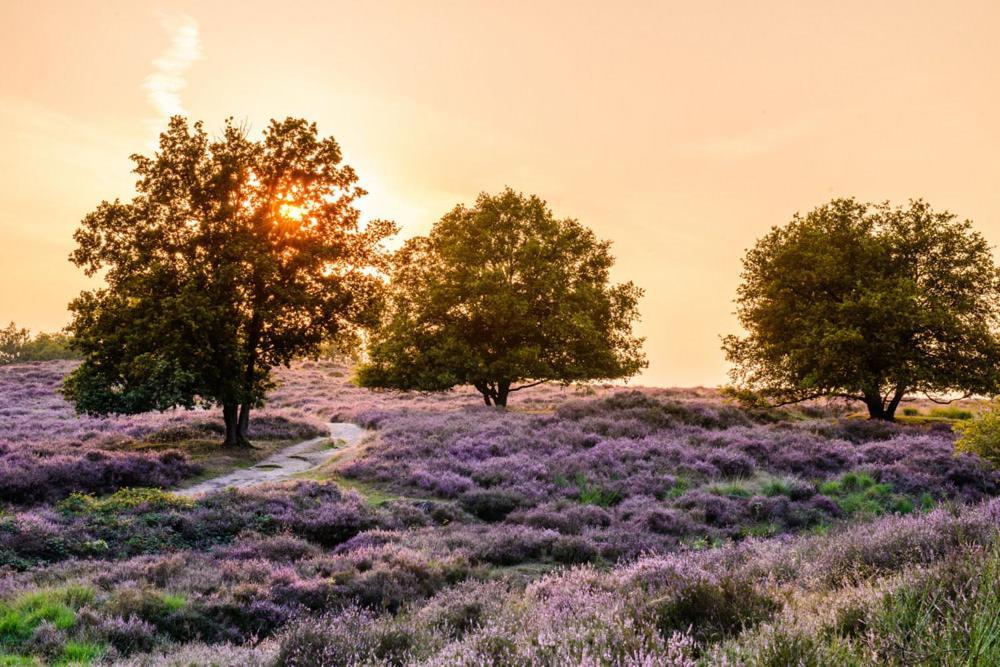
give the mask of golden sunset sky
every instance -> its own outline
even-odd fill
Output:
[[[641,383],[678,386],[724,382],[726,367],[718,335],[736,331],[733,302],[744,249],[769,228],[836,195],[900,202],[917,195],[974,221],[994,244],[1000,239],[1000,4],[993,2],[703,2],[294,2],[0,1],[0,321],[51,331],[67,323],[66,303],[88,284],[67,260],[76,223],[101,200],[131,196],[130,153],[148,151],[168,115],[182,112],[216,130],[230,114],[258,130],[272,117],[303,116],[337,139],[370,193],[362,207],[367,216],[395,219],[407,236],[423,232],[452,205],[507,186],[544,197],[557,215],[577,218],[614,243],[616,280],[632,280],[646,289],[640,326],[651,364]]]

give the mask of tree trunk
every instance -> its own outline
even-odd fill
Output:
[[[241,446],[250,446],[248,434],[249,426],[249,419],[251,406],[249,402],[245,402],[240,407],[237,428],[237,443]]]
[[[224,446],[235,446],[239,444],[238,431],[238,405],[234,403],[228,403],[223,405],[223,413],[225,425],[225,437]]]
[[[488,383],[474,383],[473,385],[482,395],[486,406],[492,406],[492,392],[491,388]]]
[[[897,387],[893,396],[885,410],[883,418],[888,421],[894,421],[895,412],[905,394],[906,387],[901,383]]]
[[[495,400],[495,404],[500,407],[506,407],[511,385],[510,381],[499,381],[497,385]]]
[[[237,441],[240,446],[250,446],[248,435],[251,404],[254,398],[254,386],[258,349],[261,338],[261,319],[259,311],[255,309],[248,328],[247,347],[246,346],[247,358],[244,376],[243,399],[239,412],[237,432]]]
[[[881,420],[892,421],[892,415],[887,414],[881,393],[877,389],[864,391],[864,401],[869,412],[869,419],[876,420]]]

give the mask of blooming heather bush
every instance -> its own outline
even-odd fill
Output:
[[[92,449],[67,455],[40,456],[38,451],[19,451],[11,444],[0,443],[0,499],[8,503],[26,504],[57,500],[74,492],[95,493],[108,493],[124,487],[137,486],[167,488],[198,472],[198,467],[187,462],[182,454],[170,451],[152,455],[106,451]]]
[[[312,482],[298,482],[290,485],[241,491],[226,491],[208,495],[195,501],[149,490],[123,490],[105,499],[74,496],[59,505],[59,511],[46,510],[0,515],[0,565],[22,569],[43,562],[54,562],[69,558],[121,558],[182,548],[203,548],[230,542],[239,534],[250,531],[267,534],[286,531],[322,546],[334,546],[349,539],[361,531],[378,526],[404,527],[416,518],[427,522],[421,513],[402,512],[403,520],[393,515],[393,507],[376,512],[355,493],[342,493],[337,485]],[[306,553],[312,548],[293,542],[284,546],[293,553]],[[279,548],[273,542],[268,548]]]
[[[0,454],[28,456],[10,484],[51,462],[53,495],[37,495],[36,507],[0,513],[0,609],[24,610],[27,598],[45,612],[3,650],[45,663],[86,655],[110,664],[401,664],[424,665],[541,664],[903,664],[909,642],[929,656],[937,632],[956,656],[969,647],[967,627],[987,628],[990,588],[975,573],[986,569],[1000,529],[1000,500],[963,508],[998,493],[998,474],[974,455],[953,456],[951,431],[830,419],[783,419],[724,406],[712,394],[659,390],[542,388],[526,392],[522,412],[483,409],[474,395],[369,394],[344,385],[333,364],[307,362],[280,373],[282,410],[269,426],[278,438],[303,424],[288,410],[307,409],[325,419],[345,416],[379,425],[379,438],[338,471],[393,498],[375,506],[331,483],[302,481],[185,499],[154,489],[115,490],[128,478],[117,463],[136,439],[172,442],[215,429],[196,412],[129,419],[127,430],[68,414],[52,440],[33,436]],[[28,429],[27,419],[48,425],[45,416],[0,402],[0,422]],[[89,461],[97,457],[83,488],[60,457]],[[51,382],[52,371],[39,366],[10,368],[31,376],[20,384]],[[905,625],[930,609],[944,609],[941,622]],[[169,475],[175,461],[141,473]],[[88,593],[51,593],[65,585]]]
[[[330,554],[289,536],[249,536],[215,549],[134,558],[117,563],[72,563],[9,577],[0,605],[26,610],[24,592],[38,589],[46,581],[76,580],[90,583],[45,598],[51,602],[78,609],[74,622],[55,633],[24,634],[18,649],[24,652],[58,651],[60,642],[104,642],[111,656],[128,664],[166,664],[162,648],[197,637],[220,647],[199,646],[197,656],[244,655],[230,646],[279,631],[279,664],[382,664],[393,661],[408,664],[659,664],[694,665],[697,656],[736,656],[730,664],[745,664],[747,656],[758,656],[839,655],[828,643],[832,635],[850,643],[850,655],[892,655],[907,635],[895,634],[888,615],[902,603],[886,603],[883,593],[912,589],[901,598],[916,606],[949,600],[956,612],[987,608],[986,588],[961,587],[978,566],[961,564],[996,547],[1000,512],[996,501],[974,508],[884,519],[838,530],[827,536],[749,540],[714,549],[645,557],[608,570],[587,566],[558,571],[530,583],[475,580],[481,575],[458,555],[465,549],[431,526],[397,533],[397,539],[418,533],[426,543],[364,545],[355,538]],[[878,621],[883,629],[878,639],[855,629]],[[959,625],[936,625],[926,629],[945,628],[960,643]]]
[[[681,544],[796,531],[863,514],[909,513],[943,501],[975,502],[1000,492],[1000,475],[974,456],[954,457],[951,433],[855,421],[758,423],[736,408],[701,400],[665,401],[645,392],[612,392],[604,398],[570,401],[551,414],[540,415],[482,410],[403,412],[382,419],[379,441],[363,456],[342,469],[348,477],[389,487],[398,493],[453,499],[468,513],[486,522],[547,528],[587,540],[601,559],[635,557],[647,550],[671,551]],[[869,498],[843,492],[831,482],[858,474],[874,481]]]

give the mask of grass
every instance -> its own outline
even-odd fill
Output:
[[[680,497],[694,486],[694,483],[688,478],[682,475],[678,475],[675,479],[674,483],[665,494],[665,498],[675,499]]]
[[[947,407],[935,408],[930,411],[931,416],[932,416],[944,419],[957,420],[972,420],[975,414],[970,410],[952,406]]]
[[[0,602],[0,646],[7,647],[15,646],[29,639],[36,628],[43,622],[51,623],[56,629],[67,630],[73,627],[76,621],[76,610],[92,601],[94,597],[93,589],[85,586],[72,585],[60,588],[40,590],[22,594],[8,601]]]
[[[125,488],[101,499],[88,494],[74,493],[57,504],[57,508],[62,511],[73,514],[100,514],[111,515],[137,507],[144,506],[153,511],[170,509],[176,507],[189,507],[193,505],[194,500],[157,489],[149,488]]]
[[[345,477],[339,472],[340,465],[343,461],[335,457],[318,467],[295,475],[293,479],[307,479],[324,482],[333,482],[345,490],[354,491],[364,498],[367,503],[373,506],[379,506],[388,502],[400,499],[404,496],[386,490],[375,484]],[[430,501],[434,498],[425,498]]]
[[[790,496],[794,493],[795,488],[791,480],[766,474],[758,474],[752,477],[737,478],[709,484],[704,487],[707,492],[717,495],[734,498],[749,498],[756,495],[762,495],[772,497],[781,495]]]
[[[327,461],[318,467],[296,475],[295,478],[310,479],[317,481],[332,481],[347,490],[355,491],[365,499],[368,504],[376,507],[386,503],[403,498],[404,496],[390,492],[381,487],[374,484],[344,477],[340,472],[341,466],[362,456],[364,451],[364,441],[357,446],[341,451],[335,451]],[[336,450],[342,449],[346,443],[343,439],[330,440],[328,448]],[[434,500],[434,498],[416,498],[420,500]]]
[[[709,485],[705,487],[707,492],[717,495],[734,498],[748,498],[755,495],[756,486],[750,479],[738,479],[730,481],[715,483]]]
[[[887,483],[879,483],[868,474],[863,472],[848,472],[837,479],[824,482],[817,487],[818,492],[834,500],[845,514],[852,516],[874,517],[889,513],[908,514],[916,510],[917,506],[914,500],[905,496],[893,493],[892,485]],[[933,505],[933,498],[926,494],[919,499],[922,510]]]
[[[105,651],[105,646],[101,644],[86,642],[68,641],[63,648],[61,659],[54,663],[56,665],[84,665],[89,664],[101,656]]]
[[[581,473],[575,477],[574,483],[578,490],[578,499],[581,504],[585,504],[594,505],[606,508],[610,507],[616,504],[621,500],[621,496],[618,491],[610,490],[590,483],[584,475]]]

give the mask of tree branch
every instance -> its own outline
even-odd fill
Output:
[[[931,396],[927,391],[922,392],[927,399],[936,404],[945,405],[950,404],[956,401],[965,399],[970,397],[973,395],[971,393],[967,393],[955,398],[951,399],[939,399]]]
[[[814,399],[828,397],[860,401],[865,399],[861,396],[839,393],[820,392],[818,393],[799,398],[786,400],[779,403],[772,403],[768,406],[772,408],[777,408],[795,404]]]
[[[538,381],[516,387],[512,387],[508,392],[512,392],[540,385],[552,381],[548,379],[544,379]]]

